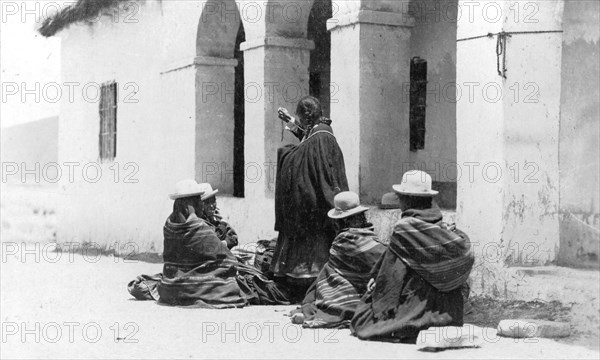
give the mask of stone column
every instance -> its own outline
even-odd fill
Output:
[[[464,11],[458,22],[457,63],[457,87],[461,89],[457,106],[457,156],[459,169],[457,218],[459,226],[468,233],[475,245],[476,256],[480,264],[488,267],[494,264],[543,265],[555,260],[559,241],[558,216],[558,153],[561,76],[561,33],[551,32],[561,30],[562,1],[504,2],[490,2],[473,7],[474,2],[460,1],[459,5]],[[543,31],[547,33],[514,34],[506,38],[506,49],[502,56],[497,56],[498,36],[488,38],[485,34],[503,32]],[[498,74],[498,61],[501,70],[506,67],[506,78]],[[485,287],[485,279],[477,282]]]
[[[403,86],[410,81],[410,41],[411,29],[414,21],[409,17],[400,13],[353,9],[350,13],[328,20],[328,28],[331,32],[332,49],[331,54],[331,80],[334,89],[340,89],[331,95],[331,117],[334,121],[332,126],[344,155],[350,189],[359,193],[363,203],[377,203],[383,194],[390,191],[392,184],[399,182],[403,161],[408,161],[409,145],[409,103],[403,100]]]
[[[215,57],[199,56],[194,59],[194,64],[196,68],[196,140],[195,173],[197,181],[209,182],[223,194],[233,194],[233,170],[234,130],[234,112],[235,68],[238,60]]]
[[[274,198],[277,151],[279,147],[296,140],[286,130],[282,141],[282,121],[277,118],[277,107],[285,107],[293,114],[300,98],[309,93],[309,76],[308,69],[310,58],[310,51],[315,48],[313,42],[303,38],[289,38],[269,36],[263,38],[251,39],[241,44],[240,48],[244,52],[245,86],[245,146],[246,180],[245,186],[246,198]]]

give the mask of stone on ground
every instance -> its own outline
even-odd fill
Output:
[[[530,338],[534,337],[549,338],[555,338],[568,337],[570,334],[570,323],[566,322],[558,322],[534,319],[507,319],[500,322],[498,326],[498,335],[507,337],[518,338]]]

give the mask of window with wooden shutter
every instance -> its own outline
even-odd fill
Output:
[[[425,145],[425,130],[427,81],[427,62],[419,57],[415,57],[411,59],[410,70],[410,110],[409,114],[410,134],[410,151],[415,151],[424,149]]]
[[[117,117],[117,83],[113,81],[101,84],[101,90],[99,110],[100,120],[99,143],[99,157],[101,162],[111,162],[116,156]]]

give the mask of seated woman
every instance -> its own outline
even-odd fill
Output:
[[[365,293],[369,279],[369,272],[386,249],[385,245],[381,244],[373,230],[373,225],[367,222],[365,212],[369,209],[360,205],[358,195],[352,192],[342,192],[334,197],[335,208],[328,212],[328,216],[335,221],[338,234],[332,244],[329,254],[329,259],[315,281],[308,290],[300,308],[291,312],[292,322],[297,323],[309,328],[326,327],[348,327],[361,296]]]
[[[176,192],[169,196],[175,201],[172,214],[167,219],[163,229],[164,237],[164,260],[163,275],[158,285],[158,302],[162,304],[186,306],[193,306],[205,308],[219,308],[242,307],[248,303],[237,283],[237,261],[228,248],[227,240],[222,240],[218,237],[215,226],[204,218],[211,209],[217,209],[211,205],[205,205],[202,201],[202,197],[214,197],[215,192],[209,186],[203,186],[190,179],[182,181],[176,184]]]
[[[163,273],[151,276],[143,275],[129,283],[128,290],[137,300],[157,300],[159,304],[210,308],[222,308],[241,307],[248,304],[261,305],[289,304],[287,290],[279,287],[255,268],[238,262],[229,249],[238,244],[236,232],[218,215],[215,196],[218,190],[213,190],[210,184],[198,184],[192,179],[182,181],[176,184],[176,191],[169,197],[175,200],[173,211],[165,223],[163,230],[164,234]]]
[[[463,296],[462,291],[470,273],[474,260],[469,240],[465,233],[443,224],[441,211],[432,205],[432,197],[438,193],[431,189],[431,177],[422,171],[410,171],[403,175],[402,184],[393,186],[398,195],[402,216],[395,226],[386,251],[371,271],[372,277],[369,283],[367,292],[356,309],[356,313],[351,322],[351,333],[361,339],[415,343],[419,331],[436,326],[463,326]]]

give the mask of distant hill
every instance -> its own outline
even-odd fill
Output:
[[[25,163],[28,169],[35,169],[35,163],[40,163],[41,167],[52,162],[58,162],[58,117],[56,116],[0,129],[1,135],[1,148],[0,157],[3,163],[12,162],[19,164]],[[7,178],[10,180],[16,180],[20,177],[17,175]],[[33,183],[33,175],[31,179]]]

